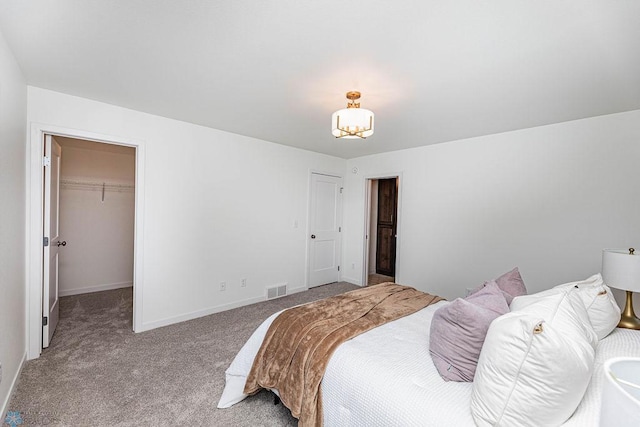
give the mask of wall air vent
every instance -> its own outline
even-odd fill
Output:
[[[287,295],[287,283],[284,283],[284,284],[272,286],[273,287],[267,287],[266,290],[267,291],[266,295],[266,299],[268,300],[278,298]]]

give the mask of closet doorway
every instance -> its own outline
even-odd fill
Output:
[[[396,278],[398,222],[398,211],[399,177],[372,178],[367,180],[366,227],[365,234],[365,286],[386,282],[395,282]]]
[[[132,310],[133,300],[132,288],[134,279],[135,202],[136,148],[59,136],[45,135],[45,152],[51,151],[49,147],[57,147],[59,154],[59,169],[56,180],[51,180],[49,191],[45,182],[45,193],[53,195],[45,199],[45,224],[49,217],[51,223],[57,222],[57,241],[53,243],[57,257],[45,257],[45,270],[50,269],[45,275],[43,307],[44,315],[49,317],[50,321],[44,322],[42,348],[48,347],[54,335],[59,306],[59,298],[96,292],[120,290],[118,295]],[[114,298],[111,294],[95,294],[96,298]],[[47,258],[56,261],[47,263]],[[54,182],[59,186],[53,189]]]
[[[52,298],[45,299],[44,278],[49,272],[45,270],[43,249],[44,227],[45,221],[51,219],[44,215],[44,204],[47,194],[52,195],[45,187],[46,176],[51,174],[47,165],[47,154],[45,154],[45,141],[52,136],[84,140],[111,145],[131,147],[135,149],[135,204],[133,314],[133,332],[146,331],[142,313],[144,292],[144,244],[145,214],[145,162],[146,142],[132,137],[112,135],[48,124],[32,122],[30,128],[27,169],[28,182],[27,207],[28,216],[27,241],[28,263],[27,267],[28,299],[28,347],[27,356],[29,360],[38,358],[43,350],[44,316],[45,310],[59,296],[57,287]]]

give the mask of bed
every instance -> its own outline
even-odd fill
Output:
[[[324,426],[441,426],[446,425],[475,426],[470,410],[472,383],[446,382],[439,376],[429,353],[429,331],[434,311],[450,302],[441,301],[410,315],[378,327],[342,344],[331,357],[321,385]],[[594,426],[598,424],[600,409],[600,397],[603,384],[603,363],[611,357],[640,355],[640,332],[623,329],[617,329],[598,343],[594,371],[590,384],[580,405],[564,426]],[[263,339],[272,321],[280,313],[275,313],[263,322],[242,348],[226,372],[226,384],[218,408],[227,408],[247,397],[243,392],[244,383]]]

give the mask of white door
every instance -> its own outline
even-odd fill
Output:
[[[309,240],[310,267],[309,276],[309,287],[317,286],[338,281],[340,274],[339,269],[341,242],[341,228],[342,178],[313,173],[311,179],[311,200],[309,224],[310,235]]]
[[[57,324],[59,315],[58,272],[58,254],[60,245],[66,245],[66,242],[60,242],[59,229],[59,188],[61,148],[58,144],[50,135],[46,135],[45,140],[44,185],[44,241],[43,262],[44,266],[43,273],[43,332],[42,347],[45,348],[49,346]]]

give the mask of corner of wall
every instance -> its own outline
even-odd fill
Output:
[[[0,168],[2,175],[0,182],[0,200],[11,201],[0,205],[0,216],[4,225],[0,230],[0,257],[3,266],[0,270],[0,280],[3,298],[0,299],[0,363],[2,363],[3,380],[0,384],[0,400],[3,411],[0,415],[4,420],[4,411],[9,402],[25,360],[26,350],[26,256],[26,160],[27,94],[26,83],[19,65],[0,31],[0,112],[0,149],[3,153],[0,157]]]

